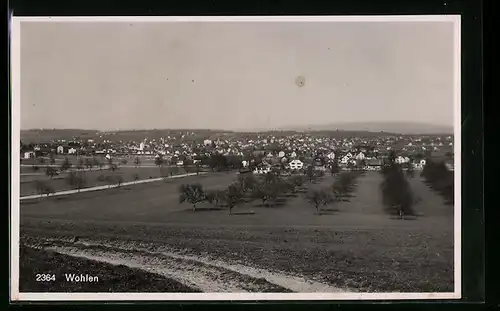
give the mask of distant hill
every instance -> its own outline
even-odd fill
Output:
[[[86,140],[91,139],[98,141],[108,140],[113,141],[140,141],[145,138],[158,140],[162,137],[172,136],[177,137],[188,132],[195,133],[189,136],[188,140],[205,139],[226,139],[237,136],[253,139],[260,133],[273,135],[277,137],[289,136],[301,132],[310,132],[310,135],[317,136],[324,136],[337,138],[346,137],[372,137],[402,134],[403,135],[412,135],[453,134],[453,129],[449,128],[425,124],[413,123],[341,123],[343,124],[328,125],[293,127],[274,130],[267,130],[263,129],[259,130],[235,131],[216,129],[211,130],[207,129],[162,129],[107,131],[78,129],[39,129],[21,130],[20,137],[24,143],[41,143],[60,140],[70,141],[74,139]]]
[[[454,134],[453,127],[443,126],[423,123],[411,122],[347,122],[343,123],[329,124],[324,125],[298,126],[285,127],[281,130],[310,131],[333,131],[337,130],[342,131],[351,131],[384,132],[403,134],[405,135],[420,134],[426,135],[431,134]]]

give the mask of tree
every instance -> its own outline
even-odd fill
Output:
[[[334,161],[331,165],[330,168],[330,172],[331,176],[333,176],[339,172],[340,170],[338,163],[335,159]]]
[[[220,171],[229,167],[228,159],[224,156],[216,153],[211,155],[209,161],[209,165],[213,172],[214,170]]]
[[[67,179],[67,183],[71,186],[78,190],[78,193],[84,186],[85,188],[86,180],[86,175],[81,172],[70,172],[68,175]]]
[[[356,162],[356,168],[361,169],[362,169],[366,166],[366,162],[365,159],[357,159]]]
[[[316,176],[314,171],[314,167],[311,165],[309,166],[308,166],[306,171],[306,175],[308,178],[309,182],[311,182],[312,183],[315,179]]]
[[[180,196],[179,200],[181,204],[185,202],[192,204],[193,210],[194,211],[196,211],[196,205],[206,199],[205,193],[202,186],[199,184],[189,184],[187,185],[181,185],[179,189],[180,195]]]
[[[53,153],[50,153],[50,159],[49,157],[50,165],[55,165],[56,161]]]
[[[39,159],[39,163],[40,165],[44,165],[46,163],[45,158],[41,157]]]
[[[55,193],[55,191],[53,187],[49,185],[44,181],[38,180],[35,181],[35,186],[37,190],[37,193],[41,196],[45,195],[48,196]]]
[[[121,162],[123,165],[127,165],[128,161],[127,159],[122,159]]]
[[[314,207],[315,207],[318,212],[321,212],[322,207],[332,203],[333,199],[330,193],[327,191],[323,189],[317,190],[319,189],[313,189],[315,190],[310,190],[306,196],[307,201]]]
[[[47,167],[45,171],[45,174],[51,178],[49,179],[53,179],[54,176],[57,175],[57,170],[52,167]]]
[[[160,171],[160,175],[163,176],[163,169],[164,161],[162,156],[160,155],[156,157],[154,162],[157,167],[158,165],[158,167]]]
[[[102,169],[100,166],[100,162],[96,157],[92,157],[91,162],[92,160],[92,166],[96,167],[100,167],[98,168]]]
[[[293,192],[297,192],[303,185],[304,181],[303,177],[299,175],[295,176],[294,175],[291,179],[292,184],[294,185],[294,189]]]
[[[110,171],[115,172],[117,169],[118,171],[118,165],[113,163],[109,166],[109,170],[112,170]]]
[[[121,186],[124,181],[124,179],[122,175],[118,175],[115,177],[115,181],[118,187],[122,187]]]
[[[348,171],[340,174],[333,184],[332,187],[333,192],[337,201],[341,201],[351,193],[354,189],[355,177],[358,176],[355,172]]]
[[[93,165],[93,161],[92,163],[91,159],[87,158],[86,157],[85,162],[84,164],[87,169],[91,169]]]
[[[136,168],[140,166],[141,165],[141,161],[139,157],[137,156],[134,161],[135,166]]]
[[[385,206],[385,210],[389,213],[399,215],[400,219],[404,219],[404,215],[413,215],[414,213],[413,209],[414,199],[410,185],[405,177],[400,165],[393,163],[388,168],[383,181],[380,187],[381,187],[383,203]]]
[[[108,175],[104,178],[105,180],[108,184],[108,187],[109,189],[114,182],[114,180],[113,176],[109,175]]]
[[[35,180],[35,187],[39,195],[43,195],[44,194],[44,190],[47,185],[48,184],[44,181],[39,180]]]
[[[413,165],[410,161],[408,164],[407,162],[407,168],[406,173],[408,178],[413,178],[414,176],[414,170]]]
[[[83,158],[81,158],[78,160],[77,167],[76,166],[77,170],[83,170],[84,168],[85,163]]]
[[[206,199],[210,204],[214,204],[216,208],[218,206],[219,202],[223,201],[223,195],[224,195],[223,191],[219,190],[208,190],[210,191],[206,191]]]
[[[188,160],[187,158],[183,160],[183,164],[184,170],[185,173],[189,173],[190,169],[190,165],[191,166],[193,161],[189,159]]]
[[[228,188],[225,193],[224,200],[226,203],[228,207],[229,211],[229,215],[232,215],[232,212],[233,208],[243,201],[243,197],[244,195],[241,189],[242,188],[235,184],[231,184]]]
[[[241,174],[239,175],[238,176],[238,182],[243,192],[246,192],[253,189],[256,186],[257,182],[257,181],[253,175],[245,174]]]
[[[67,157],[65,157],[62,164],[61,165],[60,169],[62,170],[60,171],[66,171],[70,169],[72,165]]]
[[[267,172],[264,176],[264,182],[267,184],[271,184],[276,182],[277,180],[277,176],[271,172]]]
[[[432,189],[436,191],[444,197],[446,204],[452,205],[454,202],[454,172],[447,168],[444,162],[436,162],[429,158],[426,160],[426,164],[421,174],[421,176],[425,178],[426,182]]]
[[[350,160],[349,160],[347,164],[347,168],[350,170],[352,170],[356,167],[356,163]]]
[[[55,193],[55,189],[51,186],[49,185],[45,185],[42,190],[42,194],[44,194],[48,197],[50,194],[54,194]]]
[[[199,174],[201,170],[200,163],[198,162],[197,161],[195,165],[196,175],[200,175]]]
[[[251,197],[255,199],[260,199],[262,203],[262,206],[266,206],[266,204],[274,198],[275,198],[275,193],[276,193],[273,188],[273,185],[269,183],[259,183],[255,185],[255,186],[252,190]]]
[[[132,178],[134,182],[134,185],[139,179],[139,174],[135,173],[132,175]]]

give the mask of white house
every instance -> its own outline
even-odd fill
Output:
[[[110,158],[111,160],[111,158],[110,154],[106,154],[105,158],[109,160]]]
[[[70,148],[68,151],[69,154],[74,154],[78,151],[74,148]]]
[[[360,152],[360,153],[356,155],[356,159],[359,160],[364,160],[365,158],[365,156],[363,152]]]
[[[267,166],[265,166],[263,167],[255,168],[253,172],[255,174],[265,174],[269,172],[271,172],[271,168]]]
[[[249,166],[249,162],[244,160],[242,162],[242,167],[246,168],[247,167]]]
[[[348,164],[351,158],[352,157],[350,157],[347,155],[346,155],[342,157],[340,161],[340,163],[344,164]]]
[[[304,165],[303,162],[297,159],[290,161],[289,164],[290,169],[294,170],[298,170],[302,169]]]
[[[297,155],[295,151],[293,151],[290,156],[292,158],[298,157],[297,156]]]
[[[278,157],[282,158],[283,156],[284,158],[285,154],[283,151],[280,151],[278,155]]]
[[[59,154],[63,154],[64,152],[64,147],[62,146],[58,146],[56,152]]]
[[[203,146],[208,146],[212,145],[212,140],[208,139],[205,139],[203,143],[205,145]]]
[[[24,152],[24,159],[28,159],[33,158],[35,157],[35,153],[32,151],[27,151],[29,152]]]
[[[328,159],[333,160],[335,159],[335,153],[334,152],[330,152],[327,156]]]
[[[405,162],[403,157],[402,156],[398,156],[395,160],[395,162],[399,164],[403,164]]]

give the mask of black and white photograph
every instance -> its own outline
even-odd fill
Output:
[[[452,15],[427,16],[135,17],[13,17],[11,26],[12,116],[11,296],[13,300],[286,300],[461,299],[460,106],[460,17]]]

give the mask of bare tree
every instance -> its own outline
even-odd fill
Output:
[[[140,158],[137,156],[134,161],[134,162],[136,168],[140,166],[141,164]]]
[[[229,211],[229,215],[232,215],[232,210],[239,204],[243,202],[244,193],[243,192],[240,186],[235,184],[231,184],[225,192],[224,199],[228,207]]]
[[[179,189],[180,195],[180,196],[179,200],[181,204],[185,202],[192,204],[193,210],[194,211],[196,211],[196,205],[206,199],[205,193],[202,186],[199,184],[191,184],[189,185],[181,185]]]
[[[53,153],[50,153],[50,159],[49,157],[50,165],[55,165],[56,162],[55,157]]]
[[[135,173],[132,175],[132,178],[134,182],[134,185],[139,179],[139,174]]]
[[[58,174],[57,170],[52,167],[47,167],[45,171],[45,174],[51,178],[49,179],[53,179],[54,176]]]
[[[333,199],[331,195],[328,191],[322,189],[320,190],[312,190],[307,194],[306,198],[310,204],[314,206],[318,212],[321,212],[322,207],[332,203]]]
[[[65,157],[62,164],[61,165],[60,169],[62,170],[60,171],[66,171],[70,169],[72,165],[67,157]]]

